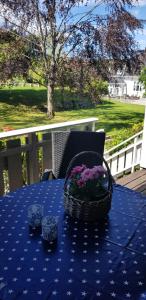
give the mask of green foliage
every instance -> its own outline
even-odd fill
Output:
[[[132,129],[133,135],[137,133],[142,130],[143,130],[143,122],[139,122],[141,123],[134,124],[132,127]]]
[[[38,58],[37,60],[35,59],[33,59],[30,65],[28,72],[28,76],[26,78],[27,82],[34,83],[39,83],[41,85],[46,85],[46,83],[44,71],[44,65],[42,59]]]
[[[93,78],[92,77],[90,81],[87,86],[86,84],[85,91],[85,92],[89,94],[89,95],[93,101],[97,102],[101,100],[101,96],[103,95],[107,95],[108,93],[108,83],[106,81],[100,80]]]
[[[146,91],[146,68],[145,66],[142,70],[139,78],[140,82],[142,82],[144,85]]]
[[[113,133],[113,137],[111,141],[108,141],[106,145],[108,149],[109,149],[117,145],[130,137],[131,137],[135,134],[141,131],[142,129],[143,131],[143,122],[140,122],[136,124],[131,125],[133,126],[129,128],[122,128],[117,136],[117,130],[115,129]]]
[[[20,76],[24,77],[26,74],[28,69],[29,61],[28,57],[27,56],[29,50],[28,46],[23,38],[21,37],[16,36],[14,31],[10,32],[12,33],[7,33],[8,37],[5,36],[5,39],[1,39],[1,36],[0,39],[0,63],[1,67],[0,68],[0,83],[2,84],[9,83],[14,80],[15,80],[16,77]]]

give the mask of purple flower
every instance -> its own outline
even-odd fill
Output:
[[[77,166],[72,169],[70,177],[70,191],[72,195],[77,196],[77,197],[82,199],[85,197],[89,198],[90,200],[90,197],[93,198],[97,196],[99,190],[99,193],[103,192],[104,188],[104,186],[103,175],[106,174],[106,171],[103,166],[99,165],[100,166],[93,166],[92,168],[88,168],[84,165],[80,165],[82,166]]]
[[[81,174],[81,179],[85,182],[89,181],[87,180],[92,180],[96,178],[97,178],[97,173],[95,178],[95,171],[92,169],[86,168]]]
[[[91,180],[98,179],[100,177],[102,177],[106,172],[107,171],[103,168],[105,167],[103,167],[99,165],[100,166],[95,166],[92,168],[91,169],[89,168],[84,169],[81,174],[81,179],[85,182],[89,181],[87,180]]]
[[[94,166],[93,169],[95,171],[95,175],[97,172],[98,176],[102,176],[107,173],[106,172],[106,171],[103,166],[99,165],[98,166]]]
[[[71,172],[70,177],[74,177],[73,176],[81,173],[86,167],[87,166],[83,165],[81,166],[77,166],[73,168]]]
[[[81,188],[85,186],[85,182],[81,179],[78,179],[80,180],[76,180],[78,181],[76,182],[80,189]]]

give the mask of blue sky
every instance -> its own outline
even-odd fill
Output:
[[[133,15],[135,15],[138,19],[142,19],[146,20],[146,0],[139,0],[139,4],[135,3],[135,5],[131,11]],[[138,31],[136,35],[136,39],[139,44],[140,48],[142,49],[146,48],[146,22],[144,23],[144,27],[143,31]]]

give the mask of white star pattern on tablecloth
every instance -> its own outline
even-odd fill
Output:
[[[71,296],[72,292],[71,291],[67,291],[67,295],[70,296]]]
[[[57,291],[55,290],[56,291],[52,291],[52,295],[57,295]]]
[[[112,292],[111,295],[112,297],[116,297],[116,293],[114,292]]]
[[[99,292],[96,292],[96,296],[99,297],[101,296],[101,292],[97,291]]]
[[[82,296],[86,296],[87,294],[87,292],[86,291],[82,291],[81,294]]]
[[[28,294],[28,290],[23,290],[23,294],[25,295]]]

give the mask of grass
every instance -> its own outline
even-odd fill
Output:
[[[80,119],[83,118],[93,117],[97,117],[99,120],[95,129],[104,128],[107,134],[113,137],[120,134],[120,130],[124,128],[131,128],[133,125],[143,121],[144,115],[144,106],[132,104],[128,104],[122,103],[116,100],[104,100],[102,104],[96,106],[96,108],[88,109],[81,109],[77,110],[56,112],[55,118],[52,120],[48,120],[47,115],[38,108],[46,104],[46,91],[44,88],[30,87],[16,87],[14,88],[5,88],[0,90],[0,131],[3,131],[3,128],[8,126],[14,129],[18,129],[28,127],[37,126]],[[66,98],[70,100],[77,100],[74,94],[69,93],[69,91],[66,91]],[[61,100],[61,95],[59,89],[56,92],[56,100],[59,101]]]

